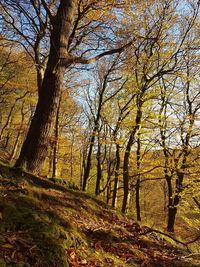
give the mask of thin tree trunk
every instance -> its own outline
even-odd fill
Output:
[[[112,158],[112,145],[110,145],[109,152],[109,154],[107,164],[107,180],[106,184],[107,186],[106,203],[109,204],[111,197],[112,199],[111,194],[111,179],[113,175],[114,171],[114,168],[112,168],[112,161],[113,163],[111,156]],[[106,152],[106,147],[105,150]]]
[[[175,220],[177,209],[174,207],[170,207],[168,210],[168,218],[167,227],[167,231],[173,233],[174,231]]]
[[[108,184],[106,194],[107,192],[106,197],[106,203],[109,205],[111,193],[111,183],[109,182]]]
[[[141,221],[141,217],[140,204],[140,179],[137,179],[136,186],[136,208],[137,220],[140,221]]]
[[[25,117],[25,113],[23,111],[25,100],[22,105],[21,114],[21,122],[19,130],[17,134],[17,137],[16,137],[14,145],[12,151],[10,155],[10,159],[8,160],[12,161],[14,159],[17,152],[18,147],[21,133]]]
[[[86,165],[84,171],[83,179],[83,183],[82,187],[83,191],[85,191],[87,186],[87,182],[89,177],[91,165],[91,160],[92,152],[94,144],[96,131],[97,130],[96,127],[95,127],[92,133],[92,135],[90,139],[89,148],[88,154],[87,156]]]
[[[127,202],[128,202],[129,188],[129,161],[131,149],[135,138],[135,135],[140,126],[140,124],[142,117],[142,112],[141,108],[142,106],[141,97],[143,96],[139,96],[138,103],[138,108],[135,122],[137,123],[131,132],[126,148],[125,154],[124,156],[123,173],[124,191],[124,195],[123,200],[122,207],[121,211],[124,213],[126,212]]]
[[[168,211],[168,215],[167,230],[169,232],[174,232],[174,228],[176,217],[177,211],[177,207],[179,203],[180,199],[179,193],[176,193],[176,194],[173,200],[172,206],[169,206]]]
[[[166,174],[165,173],[166,182],[167,180],[168,192],[168,210],[167,227],[167,231],[170,232],[174,232],[174,225],[175,219],[173,209],[174,211],[173,202],[173,198],[172,194],[173,196],[172,185],[172,178],[170,177]]]
[[[80,187],[82,190],[83,186],[83,176],[85,168],[85,151],[83,147],[81,150],[80,148]]]
[[[138,176],[136,184],[136,208],[137,220],[140,221],[141,221],[140,203],[140,174],[138,174],[142,171],[140,169],[141,167],[141,146],[140,137],[140,133],[138,133],[137,144],[137,160],[136,158],[137,164],[137,168]]]
[[[59,129],[59,119],[60,109],[61,95],[59,101],[59,102],[56,114],[55,126],[54,130],[55,130],[53,146],[53,150],[52,167],[52,177],[57,177],[57,161],[58,145]]]
[[[14,158],[17,152],[18,144],[19,146],[20,133],[21,129],[20,129],[17,134],[17,137],[16,137],[14,145],[10,155],[9,159],[11,162]]]
[[[132,131],[127,144],[124,158],[123,171],[123,179],[124,187],[123,185],[124,193],[122,207],[121,211],[124,213],[126,212],[127,202],[128,202],[129,188],[129,160],[131,148],[133,144],[134,140],[135,133],[135,129]]]
[[[101,148],[100,139],[98,135],[98,148],[96,157],[97,161],[97,178],[96,183],[95,194],[96,196],[99,195],[100,191],[100,184],[102,176],[101,161]]]
[[[9,113],[6,121],[0,132],[0,141],[2,139],[4,131],[9,124],[10,122],[12,113],[15,107],[16,101],[12,106]]]
[[[15,101],[13,105],[12,105],[10,110],[6,121],[0,132],[0,140],[2,139],[4,131],[11,123],[12,121],[12,114],[15,108],[18,101],[23,99],[28,93],[27,91],[25,94],[15,99]]]
[[[112,202],[112,206],[113,208],[116,207],[117,194],[118,188],[119,175],[120,165],[120,151],[119,144],[116,144],[116,162],[115,173],[114,186],[113,193]]]
[[[73,174],[73,164],[74,166],[73,158],[73,154],[74,140],[74,133],[72,129],[72,138],[71,142],[70,155],[70,177],[72,180]]]
[[[166,181],[163,182],[163,186],[164,200],[164,208],[163,206],[164,211],[167,211],[167,194]]]
[[[52,177],[52,168],[53,154],[53,143],[51,141],[49,154],[48,158],[49,156],[48,165],[48,177]]]

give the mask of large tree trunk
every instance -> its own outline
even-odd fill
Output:
[[[36,173],[40,172],[47,154],[48,149],[49,139],[52,133],[55,118],[59,103],[60,94],[63,84],[66,65],[66,61],[68,57],[68,52],[67,48],[72,24],[72,19],[74,15],[74,9],[75,5],[73,0],[61,0],[57,13],[53,20],[53,27],[50,39],[50,51],[49,58],[43,80],[35,113],[32,120],[27,136],[23,144],[19,158],[16,162],[15,167],[22,167],[32,172]],[[65,61],[65,66],[63,66],[63,61]]]

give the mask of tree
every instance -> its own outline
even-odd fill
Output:
[[[126,80],[121,82],[121,84],[115,84],[115,82],[121,80],[121,78],[118,74],[119,58],[118,56],[111,61],[112,62],[107,64],[107,66],[101,64],[98,71],[99,75],[97,83],[97,89],[95,94],[96,98],[92,101],[90,97],[91,96],[87,96],[89,97],[90,104],[89,102],[90,111],[92,115],[92,130],[89,139],[89,144],[86,162],[83,179],[83,187],[82,185],[83,190],[86,190],[87,180],[88,180],[91,166],[91,161],[92,153],[95,142],[96,135],[100,130],[100,122],[102,110],[105,104],[118,94],[122,89],[126,82]],[[100,153],[100,145],[98,148],[98,153]],[[108,95],[108,91],[110,91],[109,93]],[[100,166],[99,169],[100,171]]]
[[[40,171],[47,154],[49,138],[51,135],[55,117],[57,110],[64,77],[65,67],[61,59],[69,62],[67,47],[68,42],[72,25],[72,20],[75,10],[75,4],[70,1],[61,1],[56,16],[51,18],[52,22],[51,43],[49,57],[38,101],[37,107],[26,138],[23,145],[19,158],[16,162],[15,167],[23,167],[31,172]]]
[[[194,25],[195,20],[196,20],[199,8],[199,2],[197,2],[195,6],[192,6],[193,14],[183,31],[178,35],[179,39],[176,38],[176,45],[167,39],[173,38],[170,29],[176,26],[178,29],[180,26],[175,11],[177,7],[176,2],[172,1],[162,1],[158,3],[150,2],[147,6],[142,8],[141,16],[145,21],[140,22],[143,30],[143,35],[142,37],[139,29],[137,42],[134,43],[134,49],[132,50],[133,56],[129,56],[132,60],[132,71],[134,75],[134,87],[137,93],[135,99],[136,112],[133,121],[133,125],[130,130],[129,137],[127,141],[124,157],[123,166],[124,196],[121,212],[126,212],[129,193],[129,161],[132,147],[136,139],[137,134],[141,126],[143,107],[144,103],[148,101],[147,95],[150,89],[154,88],[161,78],[175,72],[180,66],[181,61],[179,57],[181,54],[185,44],[186,38]],[[170,24],[170,20],[173,20],[174,24]]]
[[[17,44],[26,53],[31,57],[34,63],[37,75],[37,81],[38,93],[41,88],[48,55],[48,37],[50,29],[49,26],[49,18],[43,6],[40,1],[36,1],[32,0],[27,2],[28,1],[21,1],[5,0],[1,2],[2,15],[1,13],[1,19],[4,29],[3,35],[5,39],[10,40],[13,44]],[[51,5],[50,1],[48,5]]]
[[[0,81],[1,85],[0,92],[0,118],[1,116],[0,125],[0,146],[7,154],[7,160],[17,156],[18,152],[16,148],[21,144],[26,133],[27,127],[29,125],[30,117],[32,113],[32,107],[35,103],[35,93],[37,85],[35,80],[36,78],[36,74],[32,64],[30,56],[20,50],[17,50],[13,43],[6,41],[4,38],[1,42],[0,52],[1,56],[0,71]],[[12,154],[14,149],[16,153]]]
[[[181,77],[176,77],[173,89],[169,90],[169,88],[173,86],[170,84],[166,85],[167,81],[164,81],[161,89],[161,98],[159,120],[160,131],[161,139],[160,143],[163,150],[164,162],[164,171],[168,189],[168,211],[167,230],[170,232],[174,232],[174,227],[178,206],[181,200],[181,194],[184,189],[184,179],[191,164],[189,161],[190,156],[193,152],[192,148],[195,149],[196,140],[194,131],[196,118],[200,108],[197,100],[199,97],[199,90],[196,89],[196,77],[197,69],[195,64],[196,60],[192,52],[187,51],[183,59],[185,65],[184,72]],[[173,99],[173,94],[176,94],[176,98]],[[181,80],[182,87],[180,84],[180,78]],[[179,72],[177,75],[181,75]]]
[[[61,0],[58,4],[57,10],[54,16],[53,11],[56,7],[56,5],[52,8],[49,2],[41,1],[41,4],[49,18],[51,31],[50,34],[50,46],[48,60],[43,78],[38,101],[35,113],[25,140],[23,144],[19,158],[16,162],[15,167],[23,167],[32,172],[40,172],[41,169],[47,154],[47,149],[50,136],[51,136],[54,123],[54,119],[57,111],[61,89],[63,85],[65,70],[74,63],[88,64],[96,61],[104,56],[123,51],[130,43],[119,48],[115,48],[104,52],[89,58],[84,58],[83,55],[87,53],[91,53],[91,48],[89,51],[86,44],[86,51],[81,53],[81,56],[76,56],[73,50],[82,44],[82,40],[89,34],[88,30],[89,25],[92,29],[98,29],[103,22],[99,21],[96,23],[93,19],[84,23],[83,21],[89,17],[87,13],[97,6],[97,11],[101,9],[101,4],[108,8],[112,7],[111,3],[98,3],[95,1],[90,1],[85,4],[81,1],[75,1],[69,0],[67,1]],[[34,7],[37,12],[40,7],[40,5]],[[85,30],[79,38],[78,33],[80,34],[81,30]],[[98,45],[99,40],[107,39],[102,37],[97,40]],[[5,0],[5,4],[9,4]]]

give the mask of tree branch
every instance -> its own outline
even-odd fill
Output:
[[[51,12],[46,2],[44,1],[46,0],[41,0],[41,2],[46,12],[49,17],[50,20],[53,26],[54,21],[54,17]]]
[[[101,58],[108,55],[112,55],[117,53],[121,53],[122,52],[134,42],[132,41],[130,41],[130,42],[119,48],[109,50],[102,53],[94,57],[88,59],[81,57],[70,57],[72,58],[65,60],[66,59],[62,59],[62,64],[65,65],[69,65],[69,63],[73,63],[88,64],[93,63],[97,61]]]

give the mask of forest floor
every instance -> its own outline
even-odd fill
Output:
[[[200,255],[193,253],[184,245],[173,240],[174,236],[168,237],[147,227],[141,227],[133,220],[124,216],[111,208],[104,203],[87,194],[75,189],[70,189],[68,185],[63,186],[59,184],[59,180],[54,180],[43,179],[5,165],[0,164],[0,267],[14,266],[19,267],[64,267],[69,266],[73,267],[80,266],[113,267],[140,266],[144,267],[175,266],[188,266],[195,267],[200,266]]]

